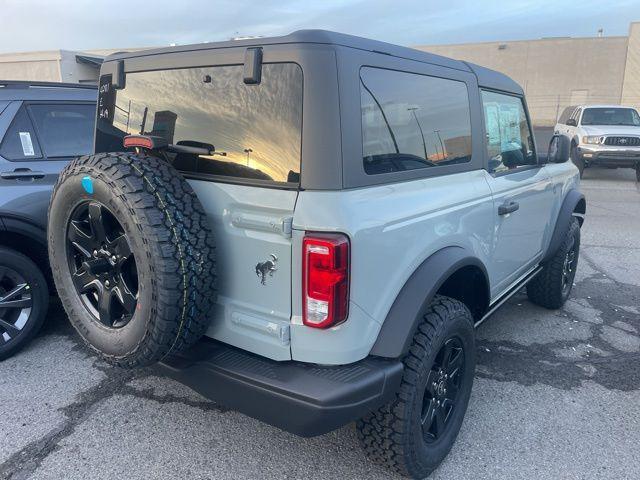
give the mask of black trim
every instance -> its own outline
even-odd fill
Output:
[[[21,88],[40,87],[63,88],[73,88],[90,89],[97,90],[97,85],[91,84],[68,83],[58,82],[29,81],[21,81],[7,80],[5,81],[0,81],[0,85],[6,88],[10,87]]]
[[[510,298],[519,291],[542,271],[542,267],[538,266],[524,278],[518,282],[493,302],[491,304],[488,310],[481,319],[475,322],[475,326],[476,328],[490,317],[494,313]]]
[[[188,351],[166,359],[156,367],[163,373],[186,385],[210,399],[289,432],[306,437],[324,434],[359,418],[391,400],[399,388],[403,372],[403,364],[398,360],[387,360],[368,357],[356,363],[340,366],[322,366],[291,361],[280,362],[267,359],[210,339],[205,338]]]
[[[488,276],[485,266],[480,260],[461,247],[450,246],[436,252],[424,261],[409,278],[401,290],[388,313],[375,344],[369,354],[387,358],[399,358],[407,352],[418,325],[424,313],[429,306],[439,289],[450,276],[461,268],[469,266],[478,267],[484,274],[487,286],[489,285]],[[488,299],[490,295],[488,288],[485,294]]]
[[[555,227],[548,247],[540,263],[543,264],[551,259],[563,242],[566,232],[569,227],[571,219],[579,203],[584,202],[586,212],[586,203],[584,195],[577,190],[569,190],[566,196],[561,207],[557,218]],[[584,220],[582,217],[578,217],[581,227]]]
[[[47,236],[46,227],[43,226],[27,218],[24,218],[14,214],[0,211],[0,226],[4,227],[1,231],[20,234],[37,241],[46,246],[47,242]]]

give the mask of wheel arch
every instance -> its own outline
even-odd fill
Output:
[[[29,220],[13,215],[0,214],[0,245],[6,247],[10,248],[28,257],[36,263],[45,277],[50,291],[54,288],[48,258],[46,234],[46,229]]]
[[[476,320],[480,319],[488,309],[490,292],[487,270],[483,262],[469,251],[460,246],[450,246],[437,251],[422,262],[405,283],[388,312],[376,341],[370,352],[371,355],[390,358],[399,358],[407,352],[420,320],[436,294],[446,295],[461,301],[466,304]]]
[[[569,226],[571,219],[575,216],[578,220],[581,228],[583,224],[586,211],[586,200],[584,195],[576,189],[572,189],[567,194],[564,199],[560,209],[549,245],[540,263],[546,263],[555,253],[562,243],[564,235]]]

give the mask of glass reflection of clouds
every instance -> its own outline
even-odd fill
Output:
[[[213,144],[217,152],[226,152],[226,157],[200,157],[200,162],[210,160],[232,162],[259,170],[275,181],[286,182],[291,172],[300,173],[302,106],[302,72],[299,66],[289,63],[263,65],[262,80],[259,85],[247,85],[243,83],[243,66],[210,67],[131,73],[127,75],[126,88],[117,92],[114,126],[130,134],[139,134],[144,120],[144,133],[168,135],[170,143],[189,140]],[[206,74],[210,76],[211,82],[202,81]]]

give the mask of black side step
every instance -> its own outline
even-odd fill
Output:
[[[480,320],[475,323],[476,328],[486,320],[500,307],[512,296],[516,293],[530,281],[538,274],[540,273],[543,267],[539,266],[536,268],[513,286],[505,293],[494,302],[490,306],[487,312]]]

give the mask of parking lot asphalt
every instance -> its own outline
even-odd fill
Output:
[[[561,311],[548,311],[530,304],[521,292],[478,329],[478,368],[469,409],[459,437],[449,457],[432,477],[436,479],[635,479],[640,478],[640,289],[640,189],[631,170],[593,170],[587,170],[581,186],[588,200],[588,214],[582,233],[582,249],[572,298]],[[0,364],[0,479],[78,479],[339,478],[387,479],[394,476],[367,461],[358,444],[353,424],[318,438],[300,439],[213,403],[150,370],[131,372],[110,368],[78,344],[59,306],[54,304],[45,329],[25,351]]]

